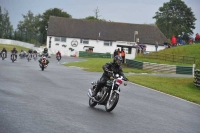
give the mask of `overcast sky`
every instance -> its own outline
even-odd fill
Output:
[[[47,10],[51,8],[59,8],[66,12],[72,16],[72,18],[77,18],[77,19],[95,15],[95,10],[98,6],[99,12],[99,14],[101,19],[110,20],[116,22],[132,23],[139,24],[146,24],[155,23],[155,19],[152,19],[153,16],[155,16],[155,12],[158,11],[159,7],[163,6],[164,1],[165,2],[169,2],[169,0],[0,0],[0,5],[2,9],[4,9],[8,10],[10,18],[11,23],[15,29],[17,28],[17,24],[18,24],[20,20],[23,20],[22,14],[26,15],[27,14],[29,10],[35,15],[40,14],[42,14]],[[197,20],[196,22],[195,20],[196,26],[195,24],[196,29],[192,31],[195,33],[193,34],[200,33],[200,0],[184,0],[187,6],[192,8],[192,12],[193,12]]]

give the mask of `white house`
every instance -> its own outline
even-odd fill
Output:
[[[118,48],[123,48],[126,52],[126,58],[131,59],[135,58],[136,50],[135,42],[146,44],[147,48],[146,51],[155,51],[155,41],[158,41],[160,45],[157,50],[164,49],[163,43],[168,41],[164,35],[156,26],[143,24],[134,24],[122,23],[110,22],[91,20],[75,19],[50,16],[49,23],[47,33],[47,47],[53,54],[59,50],[62,54],[67,56],[74,55],[79,56],[79,51],[85,51],[90,49],[94,52],[99,53],[109,53],[113,54],[114,50]]]

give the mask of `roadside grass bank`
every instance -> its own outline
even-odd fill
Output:
[[[21,50],[28,51],[30,49],[23,47],[14,45],[0,44],[0,50],[1,50],[5,47],[7,51],[7,52],[11,52],[11,50],[15,47],[19,53]]]
[[[165,93],[168,94],[184,99],[195,103],[200,104],[200,88],[196,88],[193,84],[194,78],[187,78],[171,77],[151,76],[147,76],[136,75],[132,76],[127,76],[130,81],[131,82],[148,87]],[[74,66],[79,67],[86,71],[93,72],[103,72],[102,66],[106,63],[108,62],[112,62],[112,59],[96,58],[83,58],[86,60],[82,62],[71,62],[63,65],[68,66]],[[138,69],[128,68],[124,65],[123,66],[123,72],[126,73],[153,73],[150,71],[146,71]]]
[[[175,77],[177,78],[172,77],[168,77],[152,76],[145,76],[136,75],[132,76],[127,76],[127,77],[130,81],[131,82],[144,86],[151,88],[158,91],[178,97],[194,103],[200,104],[200,88],[198,88],[193,84],[194,78],[183,78]]]
[[[198,43],[196,44],[184,45],[171,48],[164,49],[157,52],[152,52],[147,55],[151,56],[156,55],[157,57],[161,57],[166,54],[170,54],[169,55],[169,58],[173,58],[170,55],[183,56],[195,57],[195,60],[196,68],[200,69],[200,43]],[[148,56],[144,56],[143,54],[138,54],[135,59],[136,60],[146,62],[156,63],[161,64],[178,65],[183,66],[192,66],[192,62],[191,64],[189,64],[182,62],[176,62],[168,61],[157,59],[149,59]]]

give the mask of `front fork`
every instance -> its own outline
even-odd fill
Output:
[[[110,95],[108,101],[110,101],[113,91],[114,91],[118,94],[120,94],[120,90],[119,85],[117,90],[114,90],[115,81],[113,81],[112,87],[110,93]]]

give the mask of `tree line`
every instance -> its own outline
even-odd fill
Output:
[[[39,46],[46,43],[47,29],[49,18],[51,16],[64,17],[68,18],[72,18],[72,15],[69,14],[61,9],[57,8],[50,9],[46,10],[43,14],[39,14],[35,15],[29,10],[27,14],[25,15],[21,15],[23,16],[23,20],[19,21],[18,26],[17,24],[17,29],[14,30],[12,24],[11,24],[8,11],[4,8],[3,12],[0,5],[0,38],[11,39],[35,44]],[[191,9],[192,8],[187,7],[187,6],[184,1],[180,0],[171,0],[168,2],[164,3],[162,7],[160,7],[153,17],[153,19],[156,19],[155,25],[161,30],[166,37],[170,39],[171,36],[174,35],[176,36],[181,35],[185,41],[188,41],[190,36],[193,34],[193,29],[195,29],[195,23],[196,19]],[[104,19],[100,19],[99,16],[100,18],[98,7],[95,11],[95,15],[93,16],[89,16],[82,19],[92,20],[105,21],[107,21]]]

